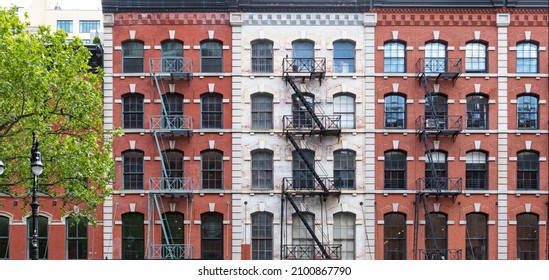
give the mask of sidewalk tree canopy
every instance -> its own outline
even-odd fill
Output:
[[[57,204],[63,211],[70,212],[78,205],[78,216],[84,215],[93,222],[97,208],[110,193],[109,184],[113,181],[114,163],[111,154],[113,132],[103,130],[102,83],[102,71],[91,71],[88,62],[91,54],[78,37],[67,42],[67,35],[63,30],[51,31],[50,26],[39,26],[37,31],[28,31],[29,24],[21,20],[16,14],[17,8],[0,8],[0,158],[6,166],[5,172],[0,178],[0,191],[21,198],[28,203],[33,183],[30,167],[30,155],[32,143],[32,133],[36,132],[45,172],[39,177],[39,190],[47,195],[56,197],[64,203]]]

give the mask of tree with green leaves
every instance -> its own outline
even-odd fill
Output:
[[[68,212],[78,205],[79,216],[84,215],[93,222],[95,218],[95,210],[110,193],[109,183],[113,180],[114,162],[111,156],[112,132],[103,130],[102,71],[91,71],[88,62],[91,54],[78,37],[67,43],[67,34],[61,30],[53,32],[49,26],[40,26],[36,32],[30,32],[27,28],[30,24],[23,21],[16,15],[16,8],[0,8],[0,158],[5,166],[5,171],[0,178],[0,192],[21,198],[28,202],[33,183],[30,167],[30,155],[34,132],[37,138],[44,165],[44,170],[39,179],[39,190],[47,195],[55,197],[62,201],[60,207]]]

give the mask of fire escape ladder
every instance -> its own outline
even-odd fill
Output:
[[[158,198],[159,194],[154,194],[153,196],[156,208],[159,216],[163,234],[166,243],[165,244],[165,250],[162,250],[163,255],[162,258],[167,259],[176,259],[175,255],[174,248],[171,243],[172,237],[171,233],[168,226],[165,222],[165,219],[162,218],[163,206],[161,208],[161,200],[160,203]]]
[[[284,194],[296,212],[300,219],[303,223],[307,230],[310,234],[314,241],[317,245],[325,258],[327,259],[331,259],[330,255],[322,243],[318,238],[315,233],[313,229],[309,224],[299,208],[293,199],[290,193],[286,192]]]
[[[326,185],[322,179],[315,170],[314,165],[309,162],[307,158],[303,153],[299,145],[296,141],[293,135],[294,134],[288,133],[287,138],[291,143],[294,147],[297,152],[302,159],[305,164],[317,182],[321,187],[325,194],[326,194],[330,193]],[[313,188],[314,190],[314,185]]]
[[[311,117],[321,131],[323,131],[326,129],[325,126],[315,113],[313,108],[311,104],[307,101],[305,97],[299,88],[294,82],[294,78],[288,75],[286,75],[286,80],[290,85],[295,92],[297,96],[301,102],[305,107],[311,116]]]

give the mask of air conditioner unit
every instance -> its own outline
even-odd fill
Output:
[[[437,129],[437,123],[436,119],[427,119],[425,123],[425,128],[428,129]]]

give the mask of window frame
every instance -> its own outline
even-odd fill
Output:
[[[208,39],[200,42],[200,69],[201,73],[223,73],[223,42],[219,40],[213,39]]]
[[[56,29],[58,30],[62,30],[68,33],[73,33],[73,20],[57,20],[57,25]],[[64,28],[67,27],[69,28]]]
[[[338,149],[333,152],[334,172],[333,170],[334,178],[334,186],[341,189],[356,189],[356,152],[350,149]]]
[[[201,183],[200,188],[203,190],[224,190],[224,168],[223,155],[222,151],[213,149],[211,150],[205,150],[201,152]],[[213,162],[213,166],[210,166],[209,162]],[[214,187],[210,187],[211,184]],[[209,187],[204,187],[207,185]]]
[[[274,167],[273,158],[274,154],[273,151],[266,149],[257,149],[252,151],[251,152],[251,189],[264,190],[270,190],[274,189]],[[262,163],[264,165],[258,167]]]
[[[355,56],[356,48],[356,42],[351,40],[343,39],[341,40],[337,40],[333,42],[333,73],[356,73],[356,60]],[[348,67],[347,71],[344,71],[344,66]],[[346,62],[351,62],[345,66],[343,63]]]
[[[465,46],[465,73],[487,73],[489,68],[488,67],[488,42],[481,40],[473,40],[467,42]],[[470,69],[467,67],[472,65],[476,65],[478,66],[483,65],[483,69],[480,69],[480,67],[473,67]],[[484,47],[484,50],[480,49],[480,45]]]
[[[405,95],[398,93],[393,93],[384,95],[384,129],[406,129],[407,126],[406,97]],[[395,125],[389,125],[389,120],[394,120]]]
[[[212,92],[201,95],[200,105],[201,113],[201,129],[223,129],[224,126],[223,121],[224,121],[223,114],[223,96],[218,93]]]
[[[99,31],[101,28],[100,24],[100,20],[79,20],[79,33],[89,33],[93,31],[91,30]],[[95,26],[95,30],[94,28]]]
[[[305,161],[309,161],[309,165],[314,167],[315,155],[315,151],[310,149],[301,149],[300,151],[294,150],[292,152],[292,182],[293,188],[297,190],[310,188],[314,189],[316,185],[315,179],[312,172],[309,170]],[[300,153],[304,155],[307,159],[303,159],[300,155]]]
[[[121,251],[121,258],[124,260],[141,260],[145,259],[145,239],[144,214],[137,212],[128,212],[121,215],[122,224],[121,241],[122,246]],[[136,246],[135,251],[126,249],[132,246]],[[136,234],[136,236],[128,236],[129,233]]]
[[[478,150],[474,150],[466,152],[466,190],[489,190],[488,182],[488,178],[489,174],[488,169],[488,153],[484,151]],[[481,166],[484,165],[484,167]]]
[[[539,158],[539,154],[537,151],[529,150],[525,150],[517,152],[516,171],[516,176],[517,183],[516,190],[539,190],[540,185],[539,183],[540,169]],[[524,158],[528,156],[532,158]]]
[[[201,244],[201,260],[222,260],[224,256],[224,249],[223,251],[224,243],[224,237],[223,214],[216,212],[207,212],[201,214],[200,238]],[[213,225],[215,231],[213,236],[208,235],[208,230],[207,226],[212,227]],[[213,258],[209,257],[204,257],[206,253],[210,254],[211,253],[215,254]],[[214,245],[210,246],[219,250],[210,250],[207,245]],[[220,232],[219,234],[218,229]]]
[[[144,95],[137,93],[127,93],[122,96],[122,129],[144,129]]]
[[[314,63],[315,55],[315,42],[309,39],[300,39],[292,41],[292,58],[293,72],[302,72],[309,73],[314,72],[315,68],[315,61]]]
[[[539,215],[532,213],[521,213],[516,215],[516,253],[517,259],[526,260],[539,260],[540,255],[539,240]],[[532,224],[524,224],[526,218],[536,219]],[[527,250],[520,250],[524,247],[525,248],[535,248],[535,251]],[[521,256],[526,256],[526,253],[530,255],[529,257],[521,258]],[[521,245],[526,242],[528,244]]]
[[[433,239],[430,232],[430,225],[432,225],[435,236],[434,235],[434,240],[436,240],[438,252],[442,252],[444,259],[448,260],[448,218],[447,214],[440,212],[429,212],[430,218],[426,222],[424,227],[425,237],[425,252],[427,255],[427,259],[432,258],[436,257],[436,255],[431,255],[433,249],[434,243]],[[441,226],[441,228],[438,227]]]
[[[9,258],[10,232],[10,218],[5,216],[0,216],[0,260],[8,260]]]
[[[516,49],[516,73],[525,74],[535,74],[539,73],[539,43],[535,41],[529,40],[525,40],[517,42]],[[523,49],[528,46],[531,48],[529,50]],[[532,54],[535,54],[535,57],[532,57]],[[530,56],[526,56],[529,52]]]
[[[82,218],[77,222],[75,218],[71,217],[67,217],[65,220],[66,228],[66,259],[88,259],[88,221],[86,218]],[[76,257],[71,256],[71,247],[72,247],[71,243],[76,243]],[[71,236],[71,232],[70,227],[75,225],[76,229],[74,232],[76,236]],[[81,227],[86,227],[82,231]],[[81,246],[85,247],[85,249],[79,247]],[[81,236],[81,234],[85,234],[85,236]],[[80,252],[84,249],[84,253]]]
[[[139,150],[127,150],[122,153],[122,177],[121,190],[144,190],[144,152]],[[130,184],[127,187],[126,184]],[[125,177],[128,176],[128,178]]]
[[[164,224],[161,230],[162,232],[161,237],[162,241],[162,245],[167,245],[168,243],[166,239],[166,235],[170,238],[169,243],[171,245],[185,245],[184,233],[185,227],[184,218],[184,214],[179,212],[173,212],[171,211],[162,213],[162,220]],[[162,259],[184,259],[187,252],[179,255],[180,258],[171,258],[167,251],[168,250],[162,250]],[[176,224],[179,220],[181,224]],[[179,226],[181,230],[177,230]],[[165,228],[169,229],[165,232]]]
[[[396,149],[398,150],[389,150],[384,153],[384,190],[407,190],[407,154],[405,151]],[[402,164],[404,168],[399,168]],[[397,187],[387,187],[389,186],[399,186]],[[393,156],[396,158],[393,160]]]
[[[341,251],[340,260],[356,260],[356,214],[349,212],[338,212],[333,214],[333,228],[334,244],[341,244]]]
[[[306,260],[312,260],[315,255],[315,245],[314,240],[311,236],[305,225],[297,213],[292,213],[292,224],[291,228],[292,236],[292,245],[298,247],[300,251],[296,252],[297,259]],[[315,219],[315,214],[307,211],[300,212],[304,218],[310,226],[310,225],[314,225]],[[313,226],[309,228],[315,231],[315,227]]]
[[[273,62],[273,41],[265,39],[258,39],[251,41],[251,73],[274,73]]]
[[[356,96],[351,93],[343,92],[345,93],[338,93],[334,95],[333,102],[333,115],[341,115],[340,122],[340,128],[352,129],[356,129]]]
[[[251,214],[251,226],[252,230],[251,237],[251,246],[252,260],[272,260],[273,258],[274,247],[273,242],[274,233],[274,228],[273,224],[274,216],[272,213],[264,211],[259,211]]]
[[[144,73],[144,42],[137,40],[129,40],[122,42],[122,73]],[[134,65],[127,65],[130,61],[136,64]]]
[[[406,220],[406,216],[404,213],[396,212],[390,212],[385,214],[384,215],[383,235],[384,243],[383,253],[384,255],[384,260],[407,260],[406,242],[407,244]],[[389,249],[388,247],[394,248],[395,246],[390,246],[396,244],[396,249]]]
[[[489,119],[489,101],[488,96],[484,94],[474,93],[466,96],[466,125],[467,129],[478,130],[483,130],[488,129]],[[478,102],[480,100],[484,100],[484,103]],[[473,116],[479,116],[479,118],[473,118]],[[478,122],[477,126],[473,125]],[[478,104],[478,109],[476,108]]]
[[[448,60],[447,62],[448,54],[448,45],[446,41],[440,40],[432,40],[426,42],[424,47],[425,53],[424,73],[443,73],[447,71],[448,67]],[[436,63],[433,70],[433,61]],[[443,60],[443,64],[439,61],[439,60]]]
[[[184,60],[180,62],[184,57],[184,45],[183,41],[175,39],[168,39],[170,40],[165,40],[161,42],[161,63],[162,72],[181,72],[185,70]]]
[[[488,229],[488,215],[484,213],[478,213],[474,212],[466,215],[466,240],[465,238],[466,245],[465,256],[466,260],[488,260],[488,238],[489,234]],[[475,249],[480,247],[481,252],[480,253],[480,258],[474,257],[479,253],[474,253]],[[470,226],[478,226],[476,225],[483,227],[480,229],[476,229],[470,230]],[[479,222],[478,219],[473,219],[474,217],[478,217],[484,220],[477,224],[472,223],[474,222]],[[470,218],[472,219],[470,222]]]
[[[539,129],[539,116],[540,118],[539,109],[539,96],[532,94],[521,94],[517,96],[516,105],[517,116],[516,114],[517,121],[517,129],[522,130],[532,130]],[[529,99],[530,102],[526,103],[524,99]],[[532,106],[532,101],[536,100],[535,101],[535,106]],[[524,120],[521,116],[528,116]],[[532,108],[534,111],[536,112],[532,112]],[[525,123],[521,125],[521,122]],[[532,122],[534,123],[532,126]]]
[[[48,216],[38,215],[38,229],[37,233],[38,247],[38,260],[47,260],[49,253],[49,246],[50,220]],[[27,254],[29,259],[31,258],[32,252],[31,254],[32,246],[32,233],[33,229],[32,216],[28,216],[26,220],[27,224]]]
[[[384,42],[384,48],[383,61],[384,61],[383,68],[384,66],[383,73],[406,73],[407,69],[406,64],[406,42],[399,40],[392,40]]]
[[[263,92],[258,92],[251,95],[251,113],[252,117],[251,124],[251,128],[261,130],[269,129],[273,129],[273,113],[274,109],[273,102],[273,95],[269,93]]]

